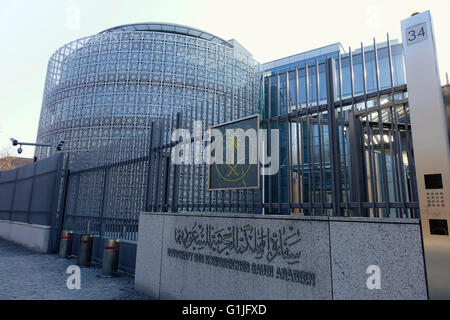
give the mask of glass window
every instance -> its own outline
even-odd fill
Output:
[[[378,50],[378,56],[379,72],[380,88],[383,89],[390,87],[390,72],[389,65],[388,52],[387,48],[383,48],[383,49]]]
[[[317,79],[316,74],[317,74],[315,66],[311,66],[309,67],[308,68],[308,89],[309,101],[308,105],[315,105],[317,101]]]
[[[405,84],[406,82],[404,71],[404,67],[403,56],[402,47],[401,45],[397,45],[391,48],[392,59],[393,61],[394,79],[394,85],[399,86],[397,85]]]
[[[342,91],[343,97],[347,97],[351,95],[351,83],[350,62],[350,57],[346,57],[341,59],[341,63],[342,81]]]
[[[286,78],[286,74],[280,74],[279,77],[280,85],[279,89],[280,109],[280,114],[286,114],[287,112],[287,95]]]
[[[320,64],[319,67],[319,94],[321,103],[326,102],[327,98],[326,78],[325,69],[325,64]]]
[[[305,107],[306,105],[306,88],[305,69],[303,68],[298,70],[298,84],[299,98],[299,102],[301,105],[301,107]]]
[[[373,51],[369,51],[371,52],[365,52],[365,58],[366,78],[366,88],[367,92],[374,91],[377,89],[376,80],[376,71],[375,60],[375,56]]]
[[[270,78],[270,108],[271,116],[276,116],[278,113],[278,88],[278,80],[277,76],[273,76],[271,77]]]
[[[362,64],[362,59],[361,55],[357,55],[353,56],[353,63],[354,83],[354,91],[355,95],[358,94],[362,94],[364,89]]]
[[[296,105],[297,103],[296,81],[296,76],[295,71],[291,71],[293,72],[289,72],[289,111],[294,110],[298,109]]]

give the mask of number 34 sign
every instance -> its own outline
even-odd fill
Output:
[[[411,45],[421,41],[424,40],[428,39],[428,35],[427,28],[425,23],[421,23],[421,24],[416,25],[407,29],[406,28],[406,33],[407,45]]]

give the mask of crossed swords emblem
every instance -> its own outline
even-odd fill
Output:
[[[226,177],[228,177],[232,175],[233,174],[239,177],[240,175],[236,170],[237,165],[238,167],[238,161],[233,165],[229,164],[225,161],[224,160],[224,164],[230,169],[225,176]],[[234,137],[233,144],[233,153],[236,149],[237,151],[237,137]]]
[[[223,174],[217,165],[217,163],[215,163],[215,167],[219,177],[228,182],[236,182],[243,179],[248,173],[250,170],[252,166],[248,164],[246,169],[243,168],[243,163],[240,163],[239,159],[237,159],[236,163],[232,164],[230,164],[225,161],[223,161],[223,163],[226,167],[229,170]],[[234,137],[234,141],[227,141],[228,144],[234,146],[231,148],[233,151],[237,150],[238,143],[236,142],[238,141],[237,137]],[[240,166],[240,170],[239,168],[238,166]]]

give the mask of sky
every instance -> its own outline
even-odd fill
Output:
[[[357,49],[362,42],[371,46],[374,36],[379,43],[385,41],[388,31],[391,39],[401,39],[400,21],[410,16],[412,12],[430,10],[433,20],[441,78],[443,84],[446,72],[450,72],[450,41],[448,41],[450,4],[448,0],[409,1],[341,0],[300,1],[276,0],[269,1],[263,0],[141,0],[0,0],[0,152],[8,150],[16,155],[16,148],[11,148],[10,136],[20,141],[35,142],[37,132],[48,59],[58,48],[75,39],[94,34],[117,25],[141,22],[169,22],[191,26],[208,32],[227,40],[234,38],[250,51],[258,62],[263,63],[330,44],[340,42],[347,52],[349,46]],[[23,146],[22,157],[33,157],[34,147]]]

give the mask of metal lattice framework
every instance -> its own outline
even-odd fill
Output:
[[[70,161],[70,174],[65,211],[64,227],[80,232],[92,232],[98,235],[116,237],[126,240],[137,241],[138,214],[145,209],[147,182],[149,141],[145,135],[131,136],[127,141],[115,141],[94,151],[87,151],[72,155]]]
[[[235,41],[227,42],[219,38],[193,28],[164,24],[140,24],[133,26],[123,26],[107,30],[99,34],[72,42],[58,50],[50,59],[38,134],[38,141],[50,141],[65,140],[64,150],[71,153],[70,172],[65,213],[64,227],[81,232],[93,232],[99,235],[120,237],[125,240],[137,241],[138,213],[145,210],[149,191],[148,180],[156,181],[156,177],[163,171],[158,165],[150,149],[152,145],[169,143],[171,130],[179,116],[185,128],[190,128],[193,120],[202,120],[205,130],[211,123],[256,113],[260,90],[260,65]],[[198,174],[198,168],[192,167],[180,173],[185,187],[189,185],[188,208],[195,202],[193,195],[199,192],[205,193],[206,177]],[[45,156],[45,150],[36,150],[37,157]],[[175,173],[171,168],[168,179],[172,180]],[[178,194],[184,194],[180,185]]]
[[[260,67],[242,47],[234,41],[227,42],[210,34],[193,28],[172,24],[162,24],[150,23],[124,26],[112,28],[98,34],[77,40],[63,46],[54,53],[49,61],[37,139],[38,143],[50,143],[65,140],[64,150],[75,153],[94,149],[116,140],[127,140],[129,136],[141,133],[147,134],[151,121],[176,111],[183,111],[201,103],[217,103],[217,96],[224,96],[230,105],[232,91],[239,87],[244,93],[245,104],[252,105],[256,103],[259,85]],[[36,156],[40,158],[48,156],[48,150],[36,148]]]

